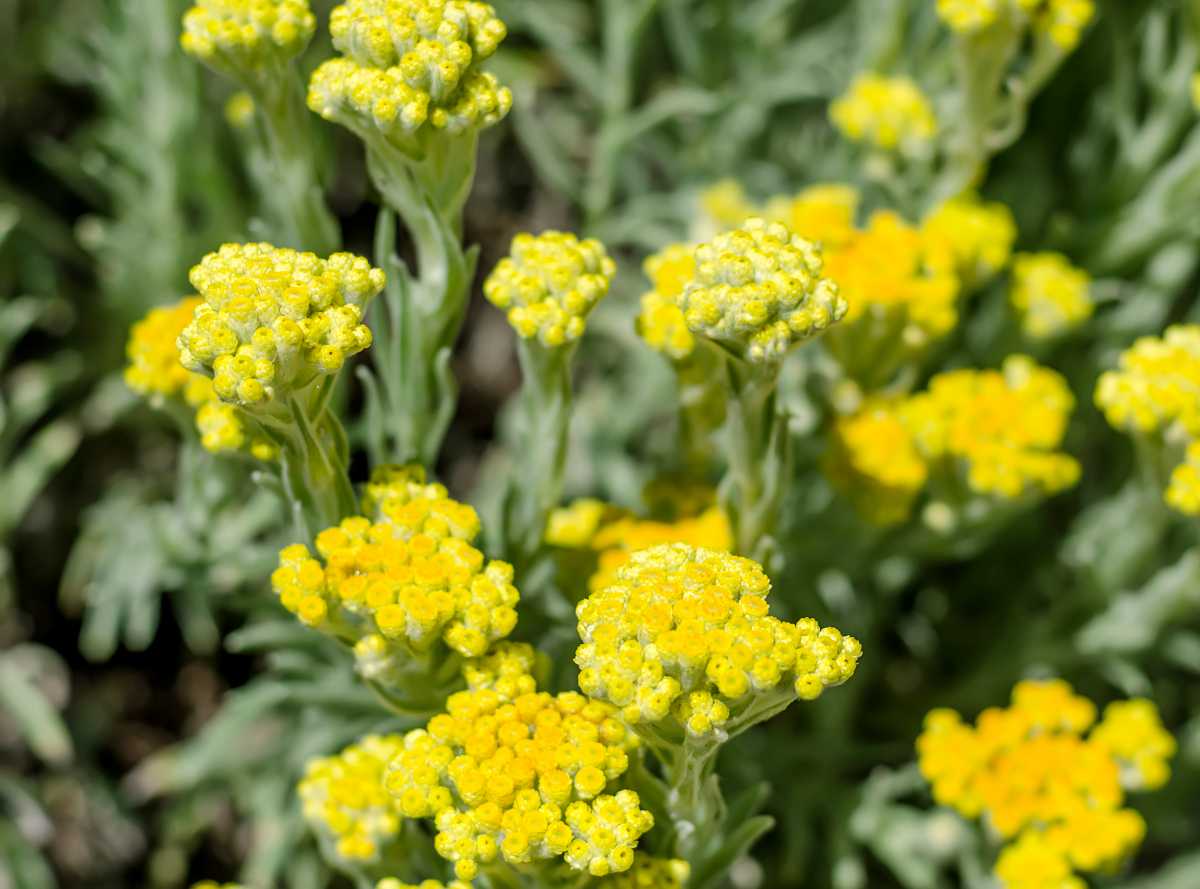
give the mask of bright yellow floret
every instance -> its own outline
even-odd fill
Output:
[[[581,498],[553,511],[548,519],[545,541],[550,545],[566,548],[580,548],[589,546],[602,522],[612,511],[612,506],[602,501],[591,498]]]
[[[999,14],[1006,9],[1011,0],[937,0],[937,14],[949,27],[958,32],[969,33],[981,30],[995,23]]]
[[[761,215],[771,221],[786,224],[797,236],[819,244],[826,252],[838,248],[853,236],[855,229],[855,220],[861,195],[853,186],[837,183],[820,183],[808,187],[793,196],[772,198],[761,210]]]
[[[920,225],[925,245],[927,265],[957,274],[966,290],[983,283],[1008,264],[1017,232],[1011,211],[1002,203],[984,203],[971,194],[944,202],[932,211]]]
[[[644,294],[641,301],[641,309],[636,322],[638,333],[651,347],[678,362],[686,360],[694,351],[695,340],[678,305],[678,299],[687,284],[696,275],[696,260],[693,248],[685,244],[672,244],[646,259],[643,268],[652,285],[652,290]]]
[[[369,664],[376,675],[386,669],[390,653],[402,660],[427,651],[440,640],[464,656],[481,656],[491,643],[508,635],[516,625],[518,593],[512,583],[513,567],[503,562],[486,562],[483,555],[465,540],[452,536],[437,537],[425,530],[425,521],[409,526],[392,517],[373,524],[365,517],[352,517],[318,535],[316,541],[317,558],[301,543],[281,550],[279,567],[272,575],[272,584],[283,605],[307,624],[340,637],[361,640],[360,665]]]
[[[690,331],[717,341],[752,362],[772,362],[780,360],[791,346],[813,336],[841,319],[846,312],[846,303],[833,282],[822,276],[823,266],[819,248],[792,234],[786,226],[756,218],[745,222],[742,228],[719,236],[695,248],[696,272],[677,300]]]
[[[1021,319],[1022,326],[1026,334],[1037,339],[1052,337],[1077,326],[1091,316],[1094,307],[1089,295],[1091,280],[1086,272],[1071,265],[1067,258],[1058,253],[1043,252],[1031,254],[1018,254],[1013,261],[1013,282],[1010,298]]]
[[[304,50],[315,31],[316,20],[306,0],[199,0],[184,14],[181,44],[185,51],[221,72],[237,78],[246,78],[263,69],[283,64]]]
[[[1142,337],[1120,356],[1118,369],[1104,373],[1096,385],[1095,400],[1112,426],[1142,434],[1160,432],[1166,435],[1181,433],[1191,438],[1200,438],[1200,400],[1195,395],[1200,389],[1200,325],[1179,325],[1168,328],[1161,337]]]
[[[186,389],[195,375],[181,364],[176,342],[181,332],[191,321],[194,311],[203,301],[197,297],[189,297],[171,306],[151,309],[149,313],[132,327],[126,349],[128,364],[124,373],[125,382],[134,391],[152,400],[185,396],[189,394]]]
[[[405,148],[412,148],[412,140],[424,127],[456,133],[485,127],[500,121],[511,108],[512,93],[478,65],[493,54],[507,32],[491,6],[471,0],[349,0],[333,10],[330,25],[334,46],[345,56],[327,61],[314,72],[309,86],[308,105],[314,111],[357,132],[365,140],[380,134]]]
[[[384,846],[399,833],[401,820],[396,802],[384,787],[384,777],[388,764],[403,750],[403,735],[369,735],[334,756],[310,760],[297,789],[305,819],[318,831],[328,837],[337,856],[350,864],[378,860]]]
[[[471,883],[455,880],[445,884],[437,880],[425,880],[417,884],[405,883],[396,878],[386,878],[376,883],[375,889],[471,889]]]
[[[1191,442],[1187,447],[1184,460],[1172,471],[1165,494],[1165,500],[1170,507],[1186,515],[1200,515],[1200,442]]]
[[[178,340],[180,359],[187,369],[212,375],[214,391],[223,401],[250,408],[285,399],[319,377],[335,374],[349,357],[369,347],[372,335],[362,320],[366,305],[384,286],[384,273],[360,257],[338,252],[325,261],[312,254],[260,244],[226,244],[191,270],[190,281],[204,299]]]
[[[1083,32],[1095,14],[1095,6],[1093,0],[1040,0],[1032,14],[1034,31],[1046,35],[1062,52],[1069,52],[1077,46]]]
[[[844,325],[838,331],[838,341],[844,348],[853,349],[855,339],[865,332],[852,329],[856,321],[865,317],[878,321],[895,316],[902,340],[914,348],[945,335],[954,328],[958,319],[957,298],[960,289],[956,275],[937,262],[921,232],[890,211],[879,211],[872,215],[866,227],[837,249],[826,252],[825,273],[837,283],[848,306]]]
[[[588,587],[593,592],[615,583],[618,569],[628,562],[633,553],[665,543],[680,543],[717,551],[728,551],[733,547],[732,532],[727,516],[719,506],[711,506],[695,516],[686,516],[670,522],[636,518],[632,516],[618,516],[598,527],[588,544],[599,554],[596,572],[589,578]]]
[[[909,398],[900,407],[901,420],[912,436],[918,451],[929,465],[944,459],[961,464],[971,491],[1011,499],[1031,490],[1050,494],[1075,484],[1081,469],[1072,457],[1055,451],[1061,444],[1074,401],[1065,380],[1055,371],[1039,366],[1026,356],[1009,356],[1001,371],[962,369],[935,375],[927,391]]]
[[[1091,741],[1107,749],[1122,767],[1122,782],[1129,790],[1156,790],[1165,784],[1170,776],[1169,761],[1176,751],[1176,741],[1163,727],[1156,705],[1148,699],[1139,698],[1110,703],[1105,709],[1103,718],[1091,734]]]
[[[831,104],[829,111],[830,119],[844,137],[853,142],[863,142],[886,151],[898,150],[912,154],[923,153],[937,134],[938,127],[932,106],[917,84],[906,77],[886,77],[872,73],[864,73],[855,78],[845,93]]]
[[[670,720],[695,736],[723,735],[754,719],[754,700],[767,699],[782,708],[791,698],[816,699],[825,688],[841,684],[853,675],[862,649],[857,640],[807,618],[790,624],[768,615],[769,580],[756,562],[727,553],[670,543],[632,554],[611,585],[595,592],[577,606],[578,630],[582,642],[575,654],[581,690],[618,706],[628,723],[652,726]]]
[[[898,413],[896,404],[883,401],[867,403],[855,414],[838,418],[834,424],[830,456],[826,464],[827,473],[835,485],[850,497],[856,508],[869,520],[876,524],[885,525],[902,521],[909,516],[913,502],[927,481],[928,468]]]
[[[1083,885],[1072,872],[1107,871],[1121,864],[1139,845],[1146,829],[1140,815],[1124,807],[1124,785],[1151,787],[1144,774],[1161,784],[1168,774],[1165,761],[1174,751],[1174,742],[1162,728],[1152,702],[1140,700],[1111,704],[1103,721],[1093,728],[1097,708],[1061,680],[1020,682],[1014,689],[1012,707],[985,709],[974,726],[964,723],[955,711],[936,710],[929,713],[917,745],[921,771],[931,785],[935,800],[969,818],[983,817],[1000,836],[1010,842],[997,861],[996,874],[1007,887]]]
[[[426,728],[407,733],[401,751],[392,761],[385,783],[404,817],[433,819],[436,827],[435,848],[442,857],[454,863],[459,879],[473,880],[481,865],[500,859],[515,864],[561,857],[574,868],[599,876],[629,870],[638,838],[653,825],[653,816],[640,808],[638,794],[628,790],[606,793],[629,766],[628,752],[638,741],[620,721],[614,708],[572,692],[555,695],[536,691],[530,678],[477,688],[449,696],[445,712],[431,719]]]
[[[378,522],[389,522],[415,533],[419,533],[438,539],[450,537],[472,542],[480,533],[480,520],[474,508],[451,498],[443,484],[427,483],[424,469],[419,464],[404,465],[382,465],[373,470],[369,481],[364,487],[361,506],[363,513]]]
[[[588,314],[607,293],[616,269],[601,243],[593,239],[580,240],[571,233],[548,231],[536,236],[528,233],[519,234],[513,239],[509,256],[500,261],[484,283],[484,293],[488,300],[507,313],[508,321],[521,337],[528,339],[536,336],[545,346],[555,347],[576,341],[583,334]]]

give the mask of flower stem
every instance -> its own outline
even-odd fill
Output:
[[[754,367],[728,356],[726,365],[729,394],[724,431],[728,470],[719,490],[719,499],[731,523],[736,551],[761,563],[770,572],[776,572],[781,554],[776,538],[790,466],[790,441],[786,418],[776,397],[778,367]]]
[[[252,90],[256,102],[261,108],[265,141],[271,161],[272,181],[259,183],[278,238],[289,246],[327,256],[340,248],[341,238],[338,223],[326,204],[317,172],[318,167],[309,114],[305,106],[302,86],[293,67],[289,65],[264,78]]]

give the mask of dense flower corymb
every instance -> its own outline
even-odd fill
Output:
[[[577,608],[579,639],[575,660],[581,669],[579,681],[582,691],[620,707],[623,717],[632,724],[653,723],[674,718],[692,735],[703,736],[744,727],[739,723],[753,712],[755,698],[765,694],[781,707],[794,697],[810,700],[853,676],[861,650],[857,640],[807,618],[790,624],[769,616],[766,598],[771,583],[756,562],[727,553],[669,543],[634,553],[608,586],[591,594]]]
[[[383,846],[398,834],[401,821],[395,802],[384,787],[384,775],[389,762],[403,750],[403,736],[393,735],[369,735],[333,756],[310,760],[297,790],[305,818],[316,828],[331,837],[336,855],[348,862],[372,861],[378,857]]]
[[[571,233],[548,231],[536,236],[528,233],[519,234],[513,239],[509,256],[499,262],[484,284],[484,293],[488,300],[506,312],[509,322],[521,337],[528,339],[536,336],[543,345],[554,347],[575,341],[583,334],[588,314],[607,293],[617,269],[601,243],[593,239],[581,240]]]
[[[561,857],[572,867],[599,876],[629,870],[638,838],[653,825],[653,816],[640,808],[637,794],[628,790],[606,793],[628,767],[628,750],[637,743],[611,707],[572,692],[555,695],[536,691],[530,677],[507,675],[507,682],[483,683],[449,697],[445,713],[433,718],[426,728],[406,734],[402,749],[392,762],[385,782],[404,817],[433,819],[437,829],[435,847],[441,856],[453,862],[459,879],[473,879],[480,865],[500,858],[514,864]],[[504,678],[504,668],[490,674]]]
[[[341,252],[323,260],[314,255],[261,243],[227,244],[192,268],[189,279],[204,300],[178,339],[180,359],[187,369],[212,375],[214,390],[222,400],[248,408],[285,398],[319,377],[336,373],[347,358],[369,347],[372,333],[362,322],[365,306],[384,286],[384,273],[362,258]]]
[[[909,515],[912,503],[927,481],[928,468],[900,417],[896,405],[881,401],[865,405],[855,414],[839,417],[834,424],[831,452],[825,468],[835,486],[851,497],[857,509],[875,524],[885,525],[901,521]]]
[[[1018,254],[1014,259],[1011,301],[1021,318],[1023,328],[1028,335],[1035,338],[1051,337],[1078,325],[1092,315],[1093,305],[1089,296],[1090,278],[1084,271],[1075,267],[1060,253],[1043,252],[1031,254]]]
[[[378,134],[410,150],[414,146],[412,139],[425,127],[457,133],[488,126],[501,120],[511,107],[512,93],[490,74],[479,70],[479,63],[493,54],[507,32],[489,4],[460,0],[350,0],[333,10],[330,25],[334,46],[345,56],[327,61],[312,74],[307,102],[312,110],[357,132],[364,140]]]
[[[1012,499],[1031,489],[1049,494],[1070,486],[1079,478],[1079,465],[1073,458],[1055,451],[1062,441],[1074,400],[1063,377],[1023,356],[1009,356],[1001,371],[962,369],[935,375],[927,391],[909,398],[900,407],[901,418],[922,457],[930,464],[943,460],[962,461],[968,485],[974,492]]]
[[[1093,728],[1097,708],[1087,699],[1074,695],[1068,683],[1058,680],[1021,682],[1014,688],[1011,708],[984,710],[974,726],[964,723],[955,711],[937,709],[929,714],[917,745],[921,771],[932,786],[934,798],[968,818],[982,817],[1009,844],[997,860],[996,873],[1007,889],[1040,889],[1051,876],[1065,885],[1080,885],[1071,874],[1110,869],[1126,858],[1142,840],[1145,824],[1135,811],[1123,807],[1125,790],[1159,787],[1167,778],[1166,760],[1174,751],[1174,740],[1163,730],[1153,703],[1141,699],[1109,705],[1101,722]]]
[[[833,123],[849,141],[867,143],[885,151],[900,150],[910,153],[922,153],[937,133],[937,123],[931,104],[914,81],[904,77],[891,78],[871,73],[858,75],[843,95],[830,104],[829,115]]]
[[[1193,438],[1200,437],[1200,400],[1195,396],[1200,387],[1200,325],[1178,325],[1170,327],[1161,337],[1142,337],[1120,356],[1118,369],[1104,373],[1098,382],[1094,399],[1112,426],[1143,434],[1157,431],[1166,434],[1177,432]]]
[[[474,508],[451,498],[443,484],[427,482],[423,466],[413,465],[384,465],[375,468],[368,483],[364,487],[361,506],[363,513],[378,522],[386,521],[400,527],[438,539],[452,537],[471,542],[479,535],[480,521]]]
[[[823,266],[819,249],[809,242],[793,235],[785,225],[752,218],[740,229],[719,236],[695,249],[696,272],[677,299],[690,331],[721,343],[752,362],[778,362],[792,345],[813,336],[843,318],[847,304],[832,281],[822,276]]]
[[[307,46],[315,30],[316,20],[306,0],[199,0],[184,14],[181,44],[186,52],[230,76],[243,78],[260,69],[285,62],[297,55]]]

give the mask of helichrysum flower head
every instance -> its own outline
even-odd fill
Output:
[[[225,74],[241,79],[251,77],[257,72],[286,63],[305,49],[314,33],[316,20],[306,0],[199,0],[184,14],[181,44],[186,52]]]
[[[846,312],[846,304],[834,282],[822,276],[823,266],[819,248],[793,234],[786,226],[756,218],[746,221],[742,228],[721,235],[695,248],[696,272],[677,300],[690,331],[712,339],[750,362],[765,363],[779,361],[792,345],[810,338],[841,319]]]
[[[362,321],[366,305],[384,286],[384,273],[361,258],[342,252],[323,260],[312,254],[257,243],[225,245],[191,270],[190,281],[204,300],[177,341],[183,367],[212,376],[215,393],[224,401],[251,409],[281,400],[318,378],[338,372],[347,358],[370,346],[371,332]]]
[[[853,186],[836,183],[820,183],[807,187],[792,197],[777,197],[769,201],[760,213],[769,220],[784,223],[799,237],[817,243],[825,250],[838,247],[854,234],[855,220],[861,195]]]
[[[1095,6],[1093,0],[1041,0],[1033,6],[1031,13],[1035,32],[1043,34],[1063,52],[1069,52],[1076,47],[1084,30],[1095,14]],[[1024,6],[1032,5],[1026,0],[1022,0]]]
[[[902,421],[912,437],[917,450],[929,465],[945,460],[962,468],[968,486],[974,493],[1012,499],[1030,490],[1050,494],[1074,484],[1079,475],[1079,465],[1072,457],[1055,451],[1061,444],[1074,401],[1064,379],[1054,371],[1041,367],[1025,356],[1009,356],[1001,371],[962,369],[935,375],[926,391],[903,401],[899,409]]]
[[[1155,790],[1163,786],[1170,777],[1169,761],[1175,754],[1177,746],[1174,737],[1163,727],[1156,705],[1148,699],[1138,698],[1132,700],[1111,702],[1105,709],[1102,720],[1091,733],[1091,742],[1105,748],[1121,767],[1122,784],[1129,790]]]
[[[389,522],[400,527],[438,539],[451,537],[470,542],[474,541],[480,530],[480,520],[474,508],[451,498],[443,484],[427,483],[423,467],[415,464],[405,465],[383,465],[374,469],[362,495],[362,512],[377,522]]]
[[[581,548],[589,546],[601,524],[613,511],[612,507],[603,501],[592,498],[580,498],[563,507],[554,510],[548,519],[545,540],[550,545],[565,548]]]
[[[826,471],[836,487],[848,495],[858,510],[874,524],[886,525],[902,521],[910,514],[912,504],[928,479],[928,468],[900,416],[895,403],[879,401],[865,404],[854,414],[840,417],[835,421]]]
[[[281,550],[279,568],[272,574],[272,584],[283,605],[307,624],[342,637],[358,638],[362,651],[356,650],[361,670],[378,674],[386,670],[389,656],[404,657],[428,651],[439,640],[464,656],[481,656],[491,643],[508,635],[516,625],[518,593],[512,583],[513,567],[503,562],[485,562],[484,555],[460,537],[432,535],[424,517],[415,525],[406,525],[391,517],[375,523],[364,517],[352,517],[316,536],[316,556],[300,543]]]
[[[435,848],[442,857],[453,862],[459,879],[473,880],[480,866],[499,859],[515,864],[562,857],[571,867],[599,876],[627,871],[633,863],[635,843],[653,825],[652,815],[641,809],[637,793],[610,787],[628,769],[628,750],[638,743],[611,707],[572,692],[555,695],[536,691],[532,683],[515,681],[451,694],[444,713],[433,718],[425,728],[408,733],[386,776],[386,784],[404,817],[432,819],[436,827]]]
[[[470,0],[349,0],[333,10],[330,25],[334,46],[345,55],[322,64],[312,75],[307,102],[312,110],[357,132],[364,140],[379,135],[407,149],[414,145],[413,139],[425,128],[456,133],[485,127],[500,121],[511,107],[512,93],[478,65],[494,53],[507,31],[490,5]]]
[[[1091,281],[1086,272],[1073,266],[1062,254],[1044,252],[1031,254],[1018,254],[1013,261],[1013,282],[1010,298],[1020,317],[1023,329],[1028,336],[1039,339],[1051,337],[1077,326],[1091,316],[1094,307],[1089,295]]]
[[[1112,426],[1142,434],[1157,432],[1170,436],[1200,437],[1200,400],[1195,396],[1200,387],[1200,325],[1178,325],[1168,328],[1161,337],[1143,337],[1121,354],[1118,369],[1102,374],[1097,385],[1094,399]]]
[[[853,326],[864,317],[870,320],[894,320],[899,328],[898,334],[906,345],[918,348],[949,333],[957,323],[959,283],[954,272],[934,262],[922,233],[893,212],[880,211],[873,214],[865,228],[825,255],[825,273],[836,282],[848,306],[844,325],[838,330],[839,346],[853,349],[855,339],[861,332]]]
[[[1187,447],[1184,460],[1172,471],[1165,493],[1165,500],[1170,507],[1186,515],[1195,516],[1200,514],[1200,442],[1191,442]]]
[[[937,122],[931,104],[915,82],[905,77],[885,77],[871,72],[857,76],[845,93],[830,105],[830,119],[844,137],[853,142],[861,142],[885,151],[900,151],[907,154],[924,154],[937,133]]]
[[[937,0],[937,14],[949,27],[958,32],[969,33],[981,30],[993,24],[1001,14],[1013,0]]]
[[[506,312],[509,322],[522,338],[537,338],[544,346],[555,347],[576,341],[583,334],[588,314],[607,293],[616,269],[601,243],[593,239],[581,240],[571,233],[548,231],[536,236],[524,232],[513,239],[509,256],[500,261],[484,283],[484,293],[489,301]]]
[[[384,787],[384,776],[388,765],[403,749],[403,735],[369,735],[336,755],[309,761],[297,789],[304,816],[313,828],[330,839],[337,857],[352,864],[378,860],[382,850],[400,831],[401,819],[396,802]]]
[[[756,698],[768,697],[782,707],[793,695],[809,701],[853,676],[862,649],[857,640],[807,618],[792,624],[768,615],[769,580],[756,562],[732,554],[671,543],[634,553],[610,585],[593,593],[577,606],[578,630],[582,643],[576,650],[580,687],[586,693],[614,704],[630,724],[658,724],[672,720],[694,737],[723,737],[727,732],[741,730]]]
[[[638,518],[631,516],[618,516],[600,526],[590,541],[590,547],[598,553],[597,569],[588,582],[589,591],[597,591],[616,583],[618,570],[627,563],[634,553],[662,544],[680,543],[716,551],[728,551],[733,547],[732,532],[727,516],[719,506],[712,506],[697,515],[683,517],[670,522]]]
[[[1095,729],[1096,707],[1060,680],[1020,682],[1014,689],[1012,707],[985,709],[974,726],[964,723],[955,711],[936,710],[929,713],[917,745],[920,769],[931,785],[935,800],[969,818],[982,817],[1009,844],[997,860],[996,875],[1010,889],[1040,889],[1051,876],[1063,882],[1048,885],[1084,885],[1071,882],[1073,871],[1091,872],[1116,867],[1140,844],[1146,827],[1138,813],[1123,807],[1124,787],[1140,786],[1124,776],[1140,754],[1147,772],[1160,784],[1166,779],[1165,759],[1173,753],[1173,741],[1163,731],[1150,701],[1133,701],[1112,705]],[[1146,774],[1133,766],[1138,782]]]
[[[951,29],[962,34],[976,34],[1002,22],[1009,22],[1011,26],[1031,25],[1035,33],[1042,35],[1062,52],[1070,52],[1078,43],[1082,32],[1095,14],[1094,0],[937,0],[937,14]]]
[[[645,259],[643,268],[653,288],[642,296],[641,309],[636,322],[638,333],[651,347],[678,362],[686,360],[695,350],[695,338],[689,329],[677,301],[688,282],[696,276],[696,260],[693,248],[685,244],[672,244]]]
[[[983,203],[976,196],[969,195],[952,199],[939,205],[922,222],[921,233],[925,243],[927,265],[957,274],[966,287],[976,286],[990,278],[1008,264],[1017,232],[1011,211],[1002,203]]]

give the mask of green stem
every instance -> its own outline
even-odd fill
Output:
[[[546,347],[534,339],[519,339],[518,355],[523,375],[523,383],[520,398],[523,426],[520,441],[520,469],[514,476],[514,501],[508,523],[508,535],[512,559],[519,573],[527,569],[542,548],[546,524],[550,514],[561,502],[566,463],[572,396],[570,368],[576,345]]]
[[[719,499],[732,525],[736,552],[760,562],[771,573],[778,571],[781,554],[777,539],[784,495],[790,466],[790,441],[786,417],[776,397],[777,366],[755,367],[729,356],[726,360],[729,395],[724,433],[728,470],[719,490]]]
[[[694,741],[688,738],[674,756],[664,763],[669,791],[665,800],[675,836],[675,853],[692,863],[711,852],[713,846],[719,844],[717,833],[721,828],[725,807],[717,779],[714,773],[719,743],[715,741]]]
[[[419,461],[428,466],[434,463],[457,403],[457,387],[449,368],[451,353],[465,317],[470,285],[474,275],[475,251],[464,251],[461,240],[461,213],[474,174],[475,136],[450,137],[429,149],[422,160],[415,159],[386,142],[368,146],[368,170],[387,207],[380,217],[376,241],[377,260],[388,273],[389,282],[382,301],[388,319],[377,327],[375,352],[379,397],[374,424],[386,441],[372,446],[397,462]],[[416,276],[394,254],[394,214],[402,218],[413,242],[417,263]]]
[[[338,223],[326,204],[317,172],[317,159],[312,136],[311,121],[304,102],[303,88],[293,67],[289,65],[266,76],[252,90],[256,103],[261,109],[265,140],[271,160],[272,181],[259,183],[264,200],[273,218],[274,228],[289,246],[327,256],[340,248],[341,238]]]

